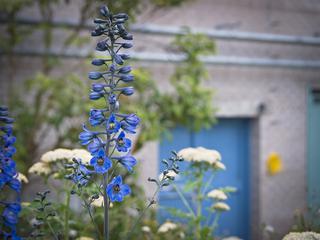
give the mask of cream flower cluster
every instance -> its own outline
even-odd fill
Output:
[[[58,148],[58,149],[53,150],[45,153],[41,156],[40,161],[31,166],[28,171],[29,173],[38,175],[42,175],[46,176],[50,174],[51,172],[50,164],[51,164],[55,163],[59,161],[66,160],[69,162],[71,162],[73,158],[79,158],[85,163],[89,163],[89,162],[92,157],[90,153],[86,150],[82,149],[75,149],[71,150],[71,149]]]
[[[207,195],[210,199],[211,198],[218,200],[225,200],[227,199],[227,195],[222,190],[216,189],[214,189],[210,191]]]
[[[214,204],[213,203],[212,207],[214,210],[219,211],[228,211],[230,210],[230,206],[227,204],[223,202],[218,202]]]
[[[28,184],[27,183],[29,182],[26,176],[23,174],[19,172],[18,175],[17,179],[21,182],[24,183]]]
[[[168,221],[164,223],[159,227],[158,232],[159,233],[165,233],[172,230],[175,230],[178,226],[174,223]]]
[[[71,150],[69,149],[60,148],[47,152],[41,156],[40,160],[45,163],[50,163],[65,159],[69,161],[72,161],[73,158],[79,158],[85,163],[89,163],[89,162],[92,157],[90,153],[86,150],[82,149],[75,149]]]
[[[194,148],[188,147],[190,148],[185,148],[179,151],[178,154],[182,158],[187,161],[196,162],[206,162],[213,166],[213,167],[217,169],[224,170],[226,169],[225,165],[221,162],[221,156],[219,152],[215,150],[208,149],[201,147]]]

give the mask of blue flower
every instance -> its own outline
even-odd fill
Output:
[[[134,166],[136,165],[137,161],[132,155],[128,155],[120,157],[115,157],[115,159],[116,159],[125,167],[126,167],[129,172],[131,172],[132,171]]]
[[[107,122],[106,129],[107,127],[107,132],[110,134],[118,132],[118,131],[120,128],[120,124],[116,119],[115,115],[113,114],[111,114]]]
[[[121,121],[121,127],[125,132],[129,133],[134,134],[136,133],[135,129],[137,128],[133,126],[128,124],[129,123],[127,123],[123,121]]]
[[[124,119],[124,121],[128,124],[133,127],[137,127],[138,126],[140,122],[140,118],[135,114],[131,114],[127,115]]]
[[[21,210],[21,207],[19,203],[11,203],[7,204],[5,209],[4,210],[2,214],[3,220],[4,218],[4,223],[8,226],[12,228],[14,228],[18,221],[18,215]]]
[[[102,150],[105,146],[105,144],[101,139],[97,137],[98,138],[94,138],[92,142],[87,146],[88,151],[93,155],[96,155],[101,148]]]
[[[15,191],[18,192],[20,192],[21,188],[21,182],[16,178],[12,178],[8,183],[8,184],[10,187],[11,188]]]
[[[83,129],[84,131],[79,134],[80,143],[83,145],[87,145],[89,143],[96,137],[97,133],[89,130],[89,129],[86,128],[85,124],[83,124]]]
[[[89,121],[92,126],[96,126],[102,124],[100,123],[104,122],[105,118],[103,112],[100,110],[92,109],[90,112],[90,114]]]
[[[111,168],[112,164],[110,160],[106,155],[104,150],[100,149],[98,153],[90,160],[90,166],[91,164],[94,168],[96,173],[100,174],[104,174],[105,173]]]
[[[127,152],[131,146],[131,140],[127,138],[125,138],[125,133],[122,131],[118,136],[116,140],[116,147],[119,152]]]
[[[109,197],[111,202],[115,202],[115,201],[119,202],[123,201],[124,197],[129,194],[131,193],[130,187],[128,185],[124,184],[122,184],[122,177],[120,176],[118,176],[114,178],[113,179],[108,185],[106,189],[107,194]]]
[[[17,174],[16,169],[16,165],[15,161],[14,161],[9,157],[2,157],[0,164],[0,168],[4,174],[5,174],[12,177],[16,175]]]
[[[77,166],[76,169],[75,173],[73,174],[71,178],[74,183],[80,185],[78,186],[83,186],[87,185],[88,182],[90,178],[90,174],[93,172],[86,168],[86,166],[79,161]]]

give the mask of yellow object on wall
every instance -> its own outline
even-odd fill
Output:
[[[279,154],[275,152],[271,152],[273,153],[270,153],[267,159],[267,163],[266,161],[267,166],[267,170],[269,175],[275,175],[279,173],[283,170],[282,160]]]

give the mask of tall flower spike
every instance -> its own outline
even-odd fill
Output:
[[[105,196],[112,201],[122,201],[124,196],[128,195],[130,192],[129,186],[125,185],[125,191],[119,191],[118,196],[113,192],[107,191],[108,181],[112,179],[122,180],[121,176],[108,176],[109,172],[114,173],[113,168],[119,163],[131,172],[136,164],[136,159],[130,154],[130,150],[132,143],[126,134],[135,134],[140,120],[136,114],[126,114],[120,113],[120,95],[130,96],[134,94],[134,87],[129,85],[134,79],[131,66],[126,64],[126,60],[130,59],[129,55],[121,52],[125,49],[133,47],[131,41],[134,37],[125,29],[125,23],[128,19],[128,15],[124,13],[112,14],[108,8],[104,6],[100,10],[101,18],[96,18],[94,22],[96,26],[91,35],[102,39],[97,40],[96,50],[100,52],[105,52],[110,56],[103,58],[96,58],[92,60],[92,65],[100,67],[100,70],[94,70],[89,72],[88,76],[93,82],[89,98],[94,101],[104,99],[105,103],[104,109],[91,109],[89,116],[89,124],[83,125],[83,132],[80,133],[79,138],[81,144],[86,146],[93,157],[89,163],[94,169],[94,174],[103,175]]]
[[[18,222],[18,216],[21,210],[20,198],[21,184],[20,180],[18,178],[18,174],[16,170],[16,164],[12,158],[12,157],[16,150],[13,145],[17,139],[12,135],[12,123],[15,121],[7,115],[9,115],[8,108],[4,107],[0,107],[0,192],[4,190],[4,188],[8,188],[12,190],[16,193],[14,200],[6,201],[2,198],[6,196],[6,194],[1,193],[0,205],[2,205],[3,212],[1,214],[2,221],[3,225],[0,225],[0,239],[20,239],[16,234],[16,225]]]

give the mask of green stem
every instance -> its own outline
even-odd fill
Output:
[[[108,177],[108,173],[109,172],[105,173],[103,177],[104,179],[103,184],[104,192],[103,196],[104,200],[104,238],[105,240],[109,240],[109,201],[106,190],[107,186]]]
[[[178,194],[180,198],[185,206],[194,217],[196,216],[190,205],[186,199],[183,194],[178,187],[174,184],[172,184],[173,187]]]
[[[47,221],[47,225],[48,225],[51,232],[55,240],[59,240],[57,236],[56,236],[54,231],[50,223],[48,222],[50,221]]]
[[[125,239],[128,240],[129,240],[136,227],[138,224],[142,219],[146,212],[155,202],[155,198],[157,194],[158,194],[161,189],[161,186],[158,186],[156,191],[154,193],[151,199],[148,204],[144,209],[139,216],[137,220],[131,228]]]
[[[202,207],[202,195],[201,188],[203,180],[203,173],[201,168],[200,170],[198,184],[196,189],[197,195],[197,217],[196,236],[198,240],[200,240],[201,236],[201,225]]]
[[[64,225],[65,228],[64,233],[64,239],[67,240],[69,239],[69,222],[70,206],[70,199],[71,195],[70,191],[66,190],[66,204],[65,202],[66,206],[65,210]]]
[[[214,234],[214,232],[218,225],[218,221],[220,217],[220,214],[222,213],[218,212],[217,212],[214,219],[213,223],[211,227],[212,231],[212,234]]]
[[[84,198],[84,202],[90,217],[92,223],[95,227],[97,238],[98,239],[100,239],[100,232],[97,225],[94,220],[90,207],[90,206],[86,201]]]
[[[109,199],[107,195],[107,190],[106,190],[108,183],[108,172],[106,172],[103,176],[103,187],[104,211],[104,238],[105,240],[109,240]],[[106,155],[109,159],[109,152],[110,140],[110,136],[108,133],[107,138],[106,151]]]

